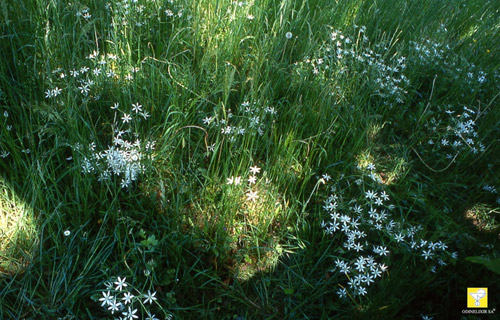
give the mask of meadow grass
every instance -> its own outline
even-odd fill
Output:
[[[498,237],[500,148],[500,2],[483,0],[423,1],[272,0],[238,1],[216,0],[30,1],[0,2],[0,157],[0,319],[275,319],[476,319],[461,313],[467,306],[467,287],[488,287],[489,310],[498,307],[500,246]]]

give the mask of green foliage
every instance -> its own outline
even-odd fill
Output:
[[[483,257],[473,256],[471,257],[466,257],[466,260],[475,263],[480,264],[484,266],[488,269],[498,274],[500,274],[500,259],[496,258],[489,258]]]

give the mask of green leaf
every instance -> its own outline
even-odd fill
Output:
[[[294,289],[292,288],[284,288],[284,294],[287,295],[292,295],[294,293]]]
[[[492,259],[485,257],[474,256],[470,257],[467,257],[466,260],[475,263],[481,264],[485,266],[488,269],[498,274],[500,274],[500,258]]]

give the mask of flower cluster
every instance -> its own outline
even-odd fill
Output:
[[[105,55],[101,54],[97,51],[93,51],[79,65],[69,69],[58,68],[52,72],[52,75],[48,77],[47,82],[52,84],[52,88],[47,89],[45,93],[45,98],[50,99],[58,97],[64,90],[69,95],[85,100],[91,98],[94,100],[99,100],[101,96],[100,90],[103,83],[120,81],[128,82],[133,80],[135,75],[141,70],[137,67],[129,67],[125,66],[123,61],[115,54],[109,53]]]
[[[126,278],[119,277],[105,283],[105,288],[102,292],[102,296],[98,300],[103,308],[112,315],[117,316],[115,320],[133,320],[139,318],[139,314],[146,315],[146,320],[159,320],[156,315],[151,313],[150,309],[152,308],[153,304],[163,310],[157,301],[156,292],[149,290],[148,289],[147,294],[143,293],[136,289],[129,283],[126,282]],[[165,315],[166,319],[172,319],[172,315],[167,313]],[[139,312],[137,308],[138,304],[141,309]]]
[[[490,75],[483,70],[479,69],[475,64],[468,61],[461,55],[455,52],[449,44],[446,44],[433,40],[426,39],[419,42],[414,41],[410,42],[410,51],[408,65],[413,70],[420,70],[423,76],[430,74],[434,74],[445,81],[449,81],[448,84],[454,87],[456,83],[460,86],[454,88],[464,97],[475,94],[486,88],[483,86],[489,82],[496,82],[498,87],[497,71]],[[440,85],[447,85],[444,82]]]
[[[237,110],[235,115],[231,109],[229,109],[225,117],[222,115],[206,116],[201,122],[209,128],[218,128],[221,134],[227,137],[231,143],[232,142],[236,141],[238,136],[245,136],[246,134],[263,136],[265,131],[273,117],[277,115],[277,111],[274,107],[266,106],[261,106],[254,102],[244,101]]]
[[[245,180],[247,181],[249,186],[252,185],[256,184],[257,180],[256,174],[260,173],[261,168],[257,167],[258,166],[254,166],[249,169],[251,173],[251,175]],[[256,202],[259,197],[258,192],[250,189],[246,194],[247,198],[247,202],[248,201]],[[232,176],[229,178],[227,178],[227,185],[233,185],[237,186],[241,184],[242,180],[241,176],[237,176],[237,177]]]
[[[95,173],[99,173],[99,181],[109,181],[113,175],[118,176],[121,180],[120,184],[122,188],[128,188],[146,169],[144,162],[148,155],[153,159],[152,152],[155,146],[155,141],[149,141],[142,143],[139,139],[137,134],[133,134],[130,128],[123,130],[114,129],[113,144],[105,150],[100,152],[96,151],[96,147],[95,143],[91,143],[88,148],[90,155],[84,154],[82,160],[82,172],[86,174]],[[132,111],[129,113],[122,112],[122,118],[123,124],[128,124],[133,120],[143,118],[147,118],[148,113],[142,109],[142,105],[137,103],[132,105]],[[111,108],[121,112],[118,108],[118,103],[111,107]],[[135,140],[135,142],[126,138],[131,135]],[[82,151],[80,147],[76,146],[77,151]]]
[[[89,8],[86,7],[81,10],[77,11],[76,15],[77,19],[79,17],[85,18],[83,19],[89,20],[92,16],[89,11]]]
[[[446,265],[448,260],[456,258],[456,254],[449,254],[445,243],[441,241],[430,241],[423,238],[424,230],[420,225],[414,225],[392,214],[396,206],[392,204],[389,196],[380,185],[364,191],[352,190],[358,183],[352,184],[347,181],[347,189],[339,189],[342,179],[331,187],[334,192],[324,202],[323,209],[329,214],[329,220],[321,223],[326,233],[341,241],[343,248],[338,249],[339,257],[335,262],[335,270],[346,275],[348,281],[346,286],[342,286],[338,293],[340,297],[356,295],[363,296],[367,294],[367,288],[380,278],[388,268],[392,256],[407,252],[428,263],[430,271],[435,272],[437,267]],[[354,192],[362,199],[350,199],[344,194]],[[376,174],[374,164],[369,164],[370,177]],[[366,181],[363,179],[369,175],[363,174],[361,185],[368,185],[373,178]],[[326,182],[323,177],[321,182]]]
[[[423,127],[425,135],[419,149],[419,153],[426,156],[427,160],[432,155],[443,155],[442,159],[449,162],[461,154],[477,154],[486,150],[485,145],[481,142],[478,134],[476,130],[476,123],[477,115],[475,111],[465,106],[461,108],[455,108],[450,105],[438,107],[439,111],[433,113],[427,120]]]
[[[354,26],[357,30],[357,35],[353,36],[338,30],[332,32],[329,40],[321,46],[313,57],[306,57],[303,61],[295,63],[297,74],[307,76],[304,72],[311,73],[320,81],[330,86],[332,90],[331,94],[343,97],[343,87],[344,80],[360,76],[360,81],[364,81],[364,88],[372,91],[374,95],[380,96],[386,104],[391,105],[395,103],[399,104],[406,103],[407,89],[411,83],[404,73],[406,68],[405,57],[394,57],[386,58],[388,47],[380,44],[376,45],[374,49],[369,49],[369,41],[366,35],[366,26],[358,27]]]

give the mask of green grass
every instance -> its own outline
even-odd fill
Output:
[[[112,314],[103,300],[108,292],[122,301],[124,291],[134,294],[131,310],[142,320],[150,312],[163,319],[417,319],[426,316],[438,319],[476,319],[461,313],[467,306],[467,287],[488,287],[489,310],[498,307],[499,212],[500,129],[500,4],[494,1],[388,1],[292,1],[258,0],[246,2],[216,1],[50,1],[1,2],[0,6],[0,180],[0,319],[114,319],[127,313],[130,304]],[[351,284],[359,274],[370,275],[383,264],[388,267],[371,285]],[[373,256],[374,270],[356,271],[356,260]],[[107,285],[126,277],[125,291]],[[364,248],[349,248],[348,234]],[[342,261],[352,268],[347,276],[339,265]],[[147,302],[147,293],[156,292],[154,301]],[[327,231],[342,218],[338,229]],[[344,288],[349,291],[341,298],[338,292]]]

